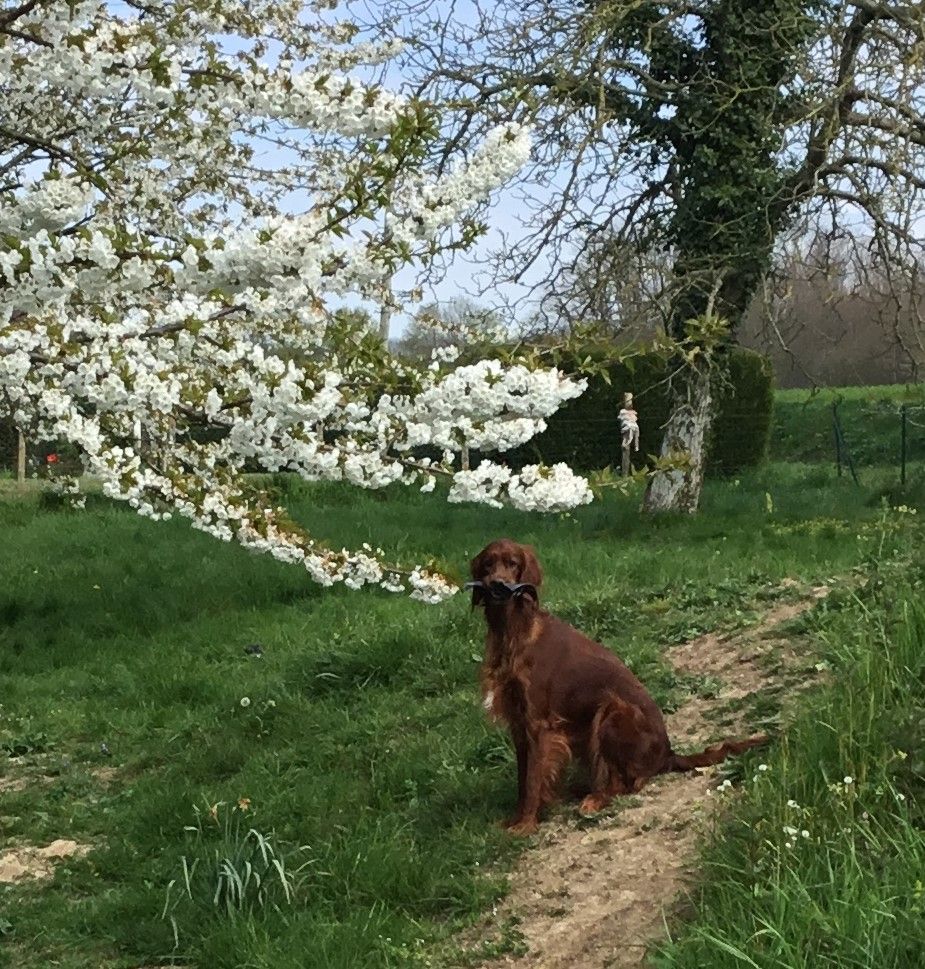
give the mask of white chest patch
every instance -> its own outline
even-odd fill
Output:
[[[487,713],[491,714],[493,712],[494,700],[494,690],[488,690],[483,697],[483,707]]]

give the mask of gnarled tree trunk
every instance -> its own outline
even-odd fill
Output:
[[[711,371],[708,364],[688,366],[673,380],[670,398],[671,414],[667,423],[661,449],[661,457],[685,463],[681,467],[658,471],[651,477],[643,503],[643,510],[650,513],[677,511],[692,514],[697,511],[703,483],[706,439],[715,412],[711,390]]]

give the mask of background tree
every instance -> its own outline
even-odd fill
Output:
[[[809,235],[790,236],[777,245],[770,268],[736,331],[736,341],[771,358],[779,386],[802,387],[887,384],[916,381],[925,365],[923,266],[917,261],[898,262],[883,256],[870,235],[831,229]],[[583,333],[615,340],[620,347],[653,339],[664,327],[670,312],[667,284],[671,270],[663,253],[617,246],[601,255],[595,246],[610,244],[602,234],[540,294],[540,308],[524,328],[532,340],[570,332],[580,339]]]
[[[405,71],[454,110],[456,123],[445,131],[445,158],[467,151],[486,123],[512,118],[536,124],[538,146],[517,200],[528,230],[496,257],[494,280],[524,281],[543,259],[565,272],[574,254],[574,241],[602,234],[640,249],[661,251],[670,264],[668,334],[688,344],[672,389],[673,405],[662,453],[684,455],[688,465],[653,475],[645,501],[648,510],[696,509],[701,489],[705,433],[712,413],[710,386],[715,368],[765,277],[781,239],[813,222],[824,230],[861,217],[890,266],[914,262],[919,244],[925,114],[923,110],[923,6],[870,0],[664,0],[535,0],[446,4],[395,1],[385,11],[398,33],[409,24]]]
[[[765,353],[772,359],[779,384],[786,387],[873,385],[916,381],[925,365],[925,328],[922,324],[925,307],[922,266],[917,262],[895,262],[879,253],[869,237],[830,233],[794,240],[776,254],[772,269],[743,321],[738,336],[741,343]]]
[[[511,336],[498,312],[466,298],[457,298],[446,302],[426,304],[420,307],[395,345],[397,352],[403,356],[420,359],[430,359],[433,351],[441,348],[454,347],[460,349],[481,344],[495,344],[504,342]]]
[[[666,286],[671,266],[662,252],[640,249],[607,233],[593,233],[578,247],[566,266],[552,278],[539,294],[539,306],[525,329],[530,335],[573,334],[580,338],[585,333],[627,345],[648,339],[664,331],[670,306],[666,297]]]

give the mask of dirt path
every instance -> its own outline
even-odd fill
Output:
[[[624,799],[619,813],[588,826],[570,812],[543,825],[538,845],[526,853],[511,877],[511,893],[492,919],[494,926],[514,923],[526,946],[526,954],[504,956],[481,964],[486,969],[510,966],[538,969],[618,969],[645,965],[647,946],[665,935],[664,920],[680,903],[696,863],[697,847],[721,801],[712,795],[718,768],[659,778],[633,799]],[[797,602],[777,605],[756,625],[727,636],[706,634],[669,651],[668,659],[679,673],[708,676],[718,684],[714,698],[693,697],[667,719],[672,742],[682,752],[746,730],[737,701],[781,684],[799,660],[789,643],[774,636],[775,629],[813,606],[830,591],[822,585]],[[715,722],[716,714],[724,714],[722,727]]]

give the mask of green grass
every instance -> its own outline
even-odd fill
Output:
[[[827,690],[808,699],[780,742],[766,757],[768,770],[744,778],[731,815],[705,853],[703,886],[674,942],[664,948],[654,965],[676,969],[825,969],[908,969],[925,964],[925,610],[921,606],[925,584],[921,567],[888,555],[860,593],[824,616],[813,632],[825,649],[833,681]]]
[[[833,404],[837,402],[840,421],[851,456],[859,470],[878,465],[899,469],[901,446],[900,408],[904,404],[908,407],[907,443],[907,460],[917,466],[911,471],[913,479],[920,482],[925,474],[925,384],[908,385],[826,388],[816,390],[780,390],[776,392],[771,436],[770,453],[773,460],[803,462],[835,462],[833,419]]]
[[[799,403],[809,400],[815,400],[831,404],[834,400],[855,401],[888,400],[898,403],[921,404],[925,403],[925,387],[921,384],[895,384],[834,387],[824,387],[811,390],[796,388],[775,390],[775,397],[777,401],[785,403]]]
[[[1,795],[0,840],[39,843],[63,836],[94,845],[87,858],[60,866],[52,883],[0,886],[0,964],[19,969],[122,969],[158,963],[217,969],[346,969],[435,965],[457,929],[479,917],[504,890],[504,871],[516,847],[492,823],[510,810],[513,792],[509,745],[482,717],[475,684],[484,631],[462,597],[431,608],[383,593],[319,589],[297,570],[192,532],[181,523],[151,524],[91,494],[85,513],[41,510],[35,493],[4,482],[0,494],[0,748],[0,775],[26,776],[30,785]],[[809,582],[867,569],[880,544],[880,500],[891,481],[857,490],[824,467],[777,467],[707,487],[703,514],[693,519],[640,520],[637,499],[613,497],[562,519],[447,505],[436,496],[397,493],[369,494],[333,487],[291,488],[292,511],[318,534],[353,546],[369,539],[410,560],[435,553],[463,575],[468,560],[487,540],[506,534],[538,545],[547,572],[546,603],[622,654],[669,709],[700,685],[677,680],[662,660],[665,647],[706,629],[740,625],[771,599],[784,576]],[[254,641],[265,649],[261,660],[243,652]],[[108,784],[96,771],[116,769]]]

